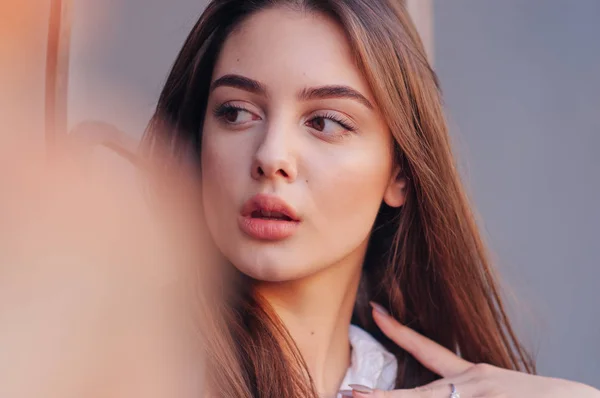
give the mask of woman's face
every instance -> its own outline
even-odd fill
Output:
[[[382,200],[395,207],[403,203],[403,191],[393,163],[392,138],[380,114],[367,84],[352,58],[351,49],[342,29],[331,20],[321,15],[274,8],[257,13],[246,20],[228,37],[215,66],[204,126],[201,152],[203,193],[207,223],[212,236],[223,255],[242,272],[255,279],[266,281],[283,281],[301,278],[346,261],[358,264],[362,261],[373,224]]]

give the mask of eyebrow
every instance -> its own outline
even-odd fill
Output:
[[[356,100],[365,106],[370,109],[374,108],[370,101],[363,95],[351,87],[340,85],[329,85],[320,87],[304,88],[298,95],[298,100],[305,101],[317,99],[335,98]],[[230,87],[240,89],[255,94],[266,96],[267,92],[265,85],[257,81],[240,75],[233,74],[229,74],[221,77],[214,81],[211,85],[210,92],[219,87]]]
[[[322,99],[331,98],[352,99],[361,103],[369,109],[373,109],[373,106],[368,99],[357,91],[348,86],[336,85],[328,85],[319,87],[303,89],[299,95],[299,99],[302,100]]]
[[[239,89],[250,92],[255,94],[266,95],[267,91],[264,85],[259,82],[255,80],[238,75],[233,74],[229,74],[221,77],[216,80],[212,83],[210,91],[214,91],[217,87],[231,87]]]

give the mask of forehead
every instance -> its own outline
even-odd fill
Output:
[[[258,12],[247,19],[231,33],[225,42],[214,69],[213,80],[225,74],[239,74],[259,81],[265,84],[270,91],[318,85],[328,85],[335,84],[351,86],[370,98],[368,86],[355,62],[350,45],[342,28],[332,19],[322,14],[311,12],[303,12],[282,8],[273,8]]]

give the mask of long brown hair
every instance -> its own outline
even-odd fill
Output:
[[[410,388],[435,380],[436,376],[382,335],[372,321],[368,301],[373,300],[385,306],[401,322],[475,363],[486,363],[505,368],[534,372],[534,365],[518,341],[506,315],[495,279],[467,197],[460,181],[450,145],[437,78],[427,60],[422,44],[402,2],[398,0],[214,0],[208,6],[191,32],[173,66],[145,136],[146,148],[168,147],[172,159],[180,159],[189,153],[200,157],[202,128],[213,67],[227,35],[244,19],[267,7],[284,6],[328,15],[344,29],[353,49],[356,62],[367,80],[395,141],[396,160],[408,181],[406,203],[398,210],[382,204],[371,236],[352,321],[372,334],[397,356],[398,365],[397,388]],[[209,358],[214,392],[219,396],[250,397],[316,396],[305,365],[284,327],[266,303],[246,289],[233,299],[224,301],[219,309],[224,335],[215,338]]]

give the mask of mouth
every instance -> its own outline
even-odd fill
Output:
[[[272,195],[256,195],[245,203],[240,213],[239,222],[240,229],[248,236],[254,239],[271,241],[280,240],[291,237],[297,230],[301,222],[299,217],[293,208],[280,198]]]
[[[250,216],[251,218],[269,220],[292,221],[296,221],[289,216],[282,212],[274,211],[270,211],[263,209],[258,209],[251,212]]]
[[[255,219],[273,220],[295,222],[300,221],[294,209],[283,200],[278,197],[270,195],[256,195],[248,201],[246,203],[243,207],[241,213],[242,217],[247,217]]]

